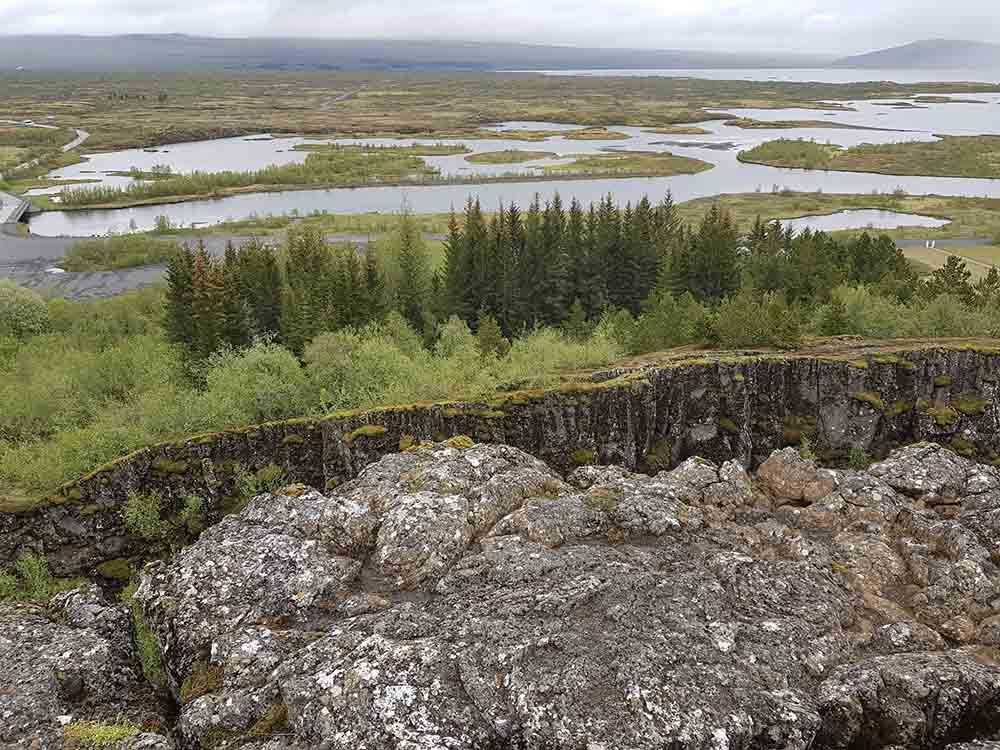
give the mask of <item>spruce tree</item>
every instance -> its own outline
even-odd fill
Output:
[[[195,254],[193,274],[193,316],[195,324],[195,335],[193,343],[193,350],[196,357],[204,359],[217,350],[222,340],[223,281],[220,267],[208,253],[203,242],[199,242],[199,248]]]
[[[422,246],[411,218],[405,211],[401,219],[400,242],[398,259],[400,274],[396,295],[396,308],[411,327],[419,333],[425,333],[428,312],[425,307],[428,280],[427,273],[427,263]]]
[[[365,322],[381,320],[386,311],[385,291],[386,287],[384,277],[379,267],[377,257],[370,247],[365,253],[363,297]]]
[[[220,271],[222,278],[220,309],[221,317],[219,334],[222,342],[234,348],[243,348],[250,343],[250,328],[248,307],[241,280],[240,265],[236,251],[231,242],[226,245],[224,260]]]
[[[194,301],[193,279],[194,275],[194,254],[186,243],[181,251],[172,256],[168,262],[166,273],[167,290],[166,295],[165,326],[168,338],[172,342],[189,347],[193,345],[196,334],[196,326],[193,313]]]

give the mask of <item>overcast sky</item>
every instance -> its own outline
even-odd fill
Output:
[[[469,39],[621,47],[670,48],[746,51],[753,50],[848,53],[867,51],[923,38],[944,37],[1000,42],[1000,9],[996,0],[861,0],[549,0],[205,0],[0,0],[0,33],[65,33],[178,32],[215,36],[310,36],[350,38]]]

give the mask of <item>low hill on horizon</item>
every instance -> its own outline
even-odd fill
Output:
[[[180,34],[131,34],[115,36],[37,35],[0,35],[0,73],[21,69],[31,72],[67,71],[80,72],[127,71],[143,72],[228,71],[408,71],[453,71],[611,69],[633,68],[651,69],[777,67],[805,67],[829,63],[830,57],[769,53],[725,53],[705,51],[592,48],[484,42],[381,40],[348,40],[305,38],[226,38],[191,36]]]
[[[914,41],[908,44],[838,59],[833,64],[837,67],[866,68],[994,68],[1000,71],[1000,45],[973,41],[941,39]]]

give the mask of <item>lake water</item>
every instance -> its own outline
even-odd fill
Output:
[[[927,82],[963,82],[1000,83],[1000,69],[965,68],[955,69],[824,68],[776,69],[759,69],[721,68],[715,69],[602,69],[520,71],[556,76],[627,77],[678,77],[714,80],[727,80],[844,83],[886,81],[905,84]]]
[[[35,234],[84,236],[128,231],[130,225],[151,230],[158,216],[165,215],[177,226],[203,225],[260,215],[321,211],[333,213],[396,212],[404,203],[417,212],[442,212],[461,207],[470,195],[478,197],[487,209],[512,201],[525,206],[537,192],[543,200],[559,192],[567,202],[572,196],[587,204],[611,192],[619,201],[636,201],[646,195],[655,200],[669,192],[679,201],[725,193],[784,190],[841,193],[889,193],[901,188],[908,193],[1000,197],[1000,180],[929,177],[910,177],[857,173],[781,169],[738,162],[738,152],[777,138],[801,138],[844,146],[907,141],[930,141],[943,134],[1000,133],[1000,93],[959,97],[979,100],[975,103],[944,103],[902,108],[886,106],[901,100],[845,102],[837,110],[726,110],[730,114],[765,120],[804,119],[881,128],[741,129],[718,120],[698,124],[709,132],[702,135],[665,135],[634,127],[611,127],[628,136],[621,140],[573,140],[565,136],[574,126],[529,122],[505,123],[496,127],[505,130],[550,130],[558,133],[544,141],[473,139],[430,139],[436,142],[465,144],[473,153],[510,149],[551,152],[557,156],[518,165],[478,165],[468,162],[465,155],[426,157],[426,161],[447,176],[467,177],[473,181],[465,184],[272,192],[125,209],[44,213],[31,219],[31,229]],[[315,141],[299,138],[252,139],[236,138],[161,147],[157,154],[134,150],[95,155],[86,162],[57,172],[60,177],[93,178],[109,184],[126,184],[131,178],[106,175],[108,171],[167,164],[175,171],[258,168],[271,163],[302,161],[307,152],[292,150],[296,144]],[[588,180],[520,181],[475,185],[474,178],[516,172],[533,176],[545,165],[566,163],[570,155],[620,150],[665,151],[710,162],[714,168],[697,174],[654,178],[605,178]],[[337,143],[352,144],[405,145],[429,139],[341,139]]]
[[[802,217],[783,220],[781,224],[798,232],[808,229],[827,232],[848,229],[866,228],[891,229],[902,227],[921,227],[936,228],[946,225],[950,221],[933,217],[882,210],[858,209],[860,210],[847,210],[825,215]]]

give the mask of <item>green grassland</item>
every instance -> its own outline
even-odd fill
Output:
[[[569,164],[548,166],[543,169],[549,175],[568,176],[595,175],[638,176],[664,176],[695,173],[711,169],[713,165],[701,160],[666,153],[652,152],[630,152],[578,155]]]
[[[933,142],[915,142],[884,144],[864,144],[844,149],[839,147],[819,144],[811,141],[782,139],[763,144],[738,155],[741,161],[778,167],[866,172],[897,175],[918,175],[956,177],[994,178],[1000,177],[1000,136],[941,136],[940,140]]]
[[[764,121],[751,118],[738,118],[725,121],[724,125],[748,129],[808,129],[812,128],[827,129],[874,130],[878,129],[825,120],[786,120]]]
[[[86,147],[96,151],[265,132],[346,135],[463,133],[491,123],[514,120],[571,123],[589,126],[625,125],[666,127],[722,118],[706,109],[803,107],[814,109],[840,108],[821,101],[998,91],[1000,86],[983,84],[935,84],[901,85],[889,83],[839,84],[776,82],[712,81],[692,79],[567,77],[526,74],[395,74],[379,73],[269,73],[174,75],[34,75],[0,76],[0,118],[43,120],[50,115],[59,126],[85,128],[92,136]]]
[[[513,149],[508,149],[500,151],[479,153],[466,157],[466,161],[476,164],[509,164],[520,163],[542,159],[555,157],[556,153],[541,151],[529,151]]]

